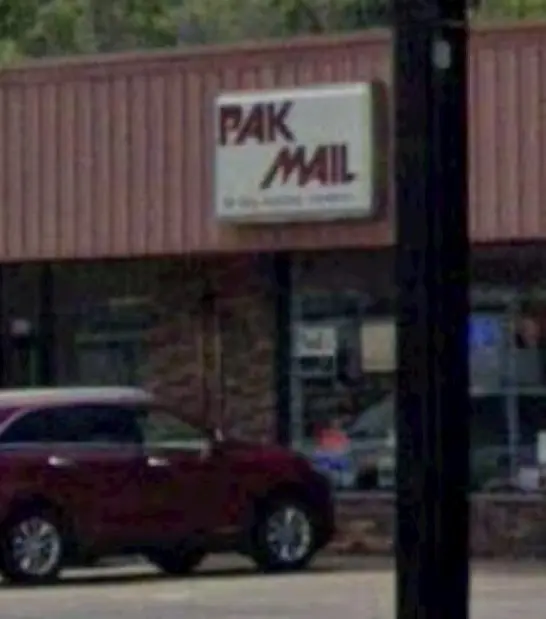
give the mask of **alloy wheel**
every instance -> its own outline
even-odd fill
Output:
[[[11,531],[9,537],[9,550],[14,568],[22,575],[29,578],[43,578],[55,572],[59,565],[62,554],[62,540],[61,535],[55,524],[43,517],[33,516],[17,523]]]
[[[313,526],[306,512],[298,506],[292,505],[284,505],[269,516],[266,523],[265,537],[269,552],[278,563],[286,565],[295,564],[302,560],[310,553],[313,542]]]

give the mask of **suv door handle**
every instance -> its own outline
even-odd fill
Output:
[[[170,463],[168,459],[159,457],[151,456],[147,458],[147,463],[150,468],[165,468],[170,466]]]
[[[73,461],[67,458],[62,457],[54,455],[50,455],[48,459],[48,465],[55,468],[66,468],[74,465]]]

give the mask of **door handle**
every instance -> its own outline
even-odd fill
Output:
[[[159,457],[151,456],[147,458],[147,463],[150,468],[165,468],[170,466],[170,463],[168,459]]]
[[[62,457],[54,455],[50,455],[48,459],[48,465],[55,468],[65,468],[69,467],[73,465],[73,461],[67,458]]]

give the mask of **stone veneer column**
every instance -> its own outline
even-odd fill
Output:
[[[222,424],[228,433],[254,440],[270,440],[274,438],[275,418],[275,305],[266,274],[260,271],[258,261],[250,257],[222,257],[206,260],[173,261],[158,279],[155,295],[156,323],[149,336],[149,361],[146,370],[148,387],[175,406],[188,419],[195,422],[214,421]],[[206,292],[213,293],[205,303],[202,298]]]
[[[193,422],[203,421],[203,405],[202,398],[204,373],[203,368],[203,334],[199,324],[201,320],[200,310],[203,285],[202,276],[198,263],[187,261],[173,261],[158,275],[154,292],[154,325],[148,334],[148,362],[145,372],[147,387],[176,408],[184,417]]]

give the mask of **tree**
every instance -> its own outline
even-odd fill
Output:
[[[177,42],[179,5],[168,0],[0,0],[0,61],[4,64],[25,57],[38,57],[126,50],[140,48],[154,48],[174,46]]]
[[[66,55],[138,49],[174,47],[178,44],[186,44],[239,41],[247,38],[259,39],[290,36],[305,33],[340,32],[390,25],[390,0],[0,0],[0,64],[11,63],[21,58]],[[472,13],[478,19],[514,19],[546,17],[546,0],[479,0],[481,7]]]
[[[185,0],[180,10],[181,24],[189,25],[186,29],[189,42],[226,41],[238,41],[251,37],[257,39],[288,36],[306,33],[336,32],[387,25],[390,21],[389,0]]]
[[[258,39],[331,31],[338,31],[387,24],[387,0],[0,0],[0,63],[9,63],[21,58],[67,55],[147,48],[161,48],[184,44],[238,41],[252,37]]]
[[[194,25],[194,37],[188,40],[201,42],[216,41],[235,41],[247,38],[264,38],[308,33],[349,31],[391,25],[391,0],[185,0],[181,10],[182,19]],[[471,18],[479,20],[513,20],[546,18],[546,0],[474,0],[479,7],[471,12]]]
[[[480,20],[503,19],[515,20],[530,19],[538,19],[546,17],[546,2],[543,0],[479,0],[479,8],[475,13],[475,17]]]
[[[185,0],[180,7],[180,24],[186,24],[187,42],[238,41],[251,37],[258,39],[287,36],[305,33],[339,32],[389,26],[392,20],[391,5],[392,0]],[[485,20],[500,19],[513,20],[546,18],[546,0],[474,0],[479,7],[471,12],[472,19]]]

